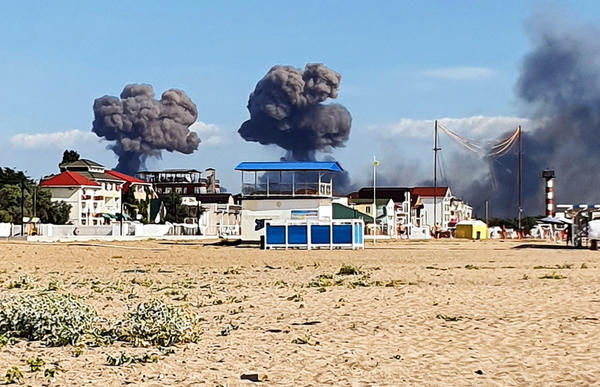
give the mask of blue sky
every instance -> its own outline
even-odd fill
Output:
[[[239,189],[239,175],[232,170],[239,161],[278,159],[284,152],[277,147],[243,142],[236,133],[241,123],[248,118],[247,99],[259,79],[275,64],[287,64],[302,68],[307,62],[321,62],[343,75],[337,102],[346,106],[353,116],[352,134],[346,147],[332,152],[358,183],[368,183],[370,162],[375,153],[382,161],[382,172],[406,168],[398,184],[409,185],[428,177],[431,167],[430,120],[438,118],[490,117],[521,117],[523,113],[513,93],[521,60],[530,46],[526,29],[532,15],[550,10],[569,19],[597,23],[600,16],[600,1],[557,2],[517,1],[314,1],[292,2],[265,1],[173,2],[143,1],[71,1],[37,2],[19,1],[0,4],[0,127],[5,139],[0,145],[0,165],[22,169],[36,178],[55,172],[63,150],[69,148],[111,167],[117,164],[114,155],[90,133],[93,99],[105,95],[118,95],[127,83],[152,83],[158,96],[168,88],[182,88],[197,105],[200,135],[203,142],[196,153],[189,155],[163,153],[163,160],[150,160],[149,168],[190,167],[201,169],[215,166],[224,186],[235,192]],[[457,131],[478,137],[493,137],[498,134],[492,124],[489,133],[482,133],[467,120]]]

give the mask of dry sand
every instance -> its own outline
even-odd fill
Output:
[[[81,296],[104,317],[116,318],[144,299],[160,296],[175,304],[187,303],[205,319],[200,343],[183,345],[157,363],[120,367],[106,366],[106,355],[126,353],[152,353],[153,349],[140,349],[121,343],[105,347],[86,348],[81,356],[73,357],[71,348],[44,348],[40,343],[23,341],[0,348],[0,373],[14,365],[25,371],[24,359],[39,356],[49,363],[59,363],[55,384],[70,385],[235,385],[254,383],[240,380],[240,374],[255,372],[269,377],[262,385],[590,385],[600,381],[600,253],[584,250],[551,249],[555,245],[540,243],[537,248],[515,248],[521,243],[492,241],[479,243],[462,241],[380,243],[363,251],[262,251],[252,248],[218,247],[152,241],[98,246],[67,244],[33,244],[0,242],[0,300],[19,293],[40,291],[52,280],[61,280],[63,291]],[[306,285],[320,273],[335,274],[344,262],[362,267],[366,287],[348,285],[362,276],[344,276],[344,285],[327,287],[324,292]],[[24,273],[36,279],[34,290],[8,289],[7,284]],[[47,382],[41,373],[24,372],[26,383],[35,385]],[[540,279],[550,273],[562,274],[563,279]],[[533,269],[535,265],[554,267],[568,264],[570,268]],[[293,344],[297,338],[307,339],[309,344]],[[219,335],[230,327],[228,335]]]

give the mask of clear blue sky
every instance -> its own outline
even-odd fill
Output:
[[[0,6],[0,127],[5,140],[0,146],[0,165],[26,170],[35,178],[56,172],[64,145],[54,137],[25,145],[13,136],[79,131],[89,133],[93,117],[92,100],[105,94],[118,95],[126,83],[151,83],[158,95],[168,88],[182,88],[198,106],[199,120],[216,126],[210,134],[214,141],[205,141],[194,155],[165,154],[162,161],[150,161],[150,168],[215,166],[224,185],[234,192],[239,189],[239,176],[232,169],[241,160],[275,160],[284,153],[278,148],[243,142],[235,131],[248,116],[246,102],[257,81],[276,63],[302,67],[308,62],[321,62],[343,75],[338,102],[346,106],[354,117],[349,145],[332,153],[357,180],[367,179],[370,160],[375,153],[392,165],[408,159],[428,170],[431,163],[430,144],[413,136],[386,138],[386,133],[401,119],[425,120],[445,117],[494,116],[519,116],[521,112],[513,94],[520,62],[530,45],[525,28],[534,12],[552,9],[568,18],[597,24],[600,18],[600,1],[553,2],[517,1],[313,1],[291,2],[269,1],[103,1],[3,2]],[[114,155],[88,136],[71,146],[84,156],[112,166],[116,164]]]

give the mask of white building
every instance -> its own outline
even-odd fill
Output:
[[[104,224],[105,220],[102,214],[104,209],[104,199],[101,195],[102,188],[101,185],[74,172],[67,171],[42,181],[39,186],[49,189],[51,193],[53,202],[64,202],[72,206],[69,217],[69,223],[80,226],[87,225],[97,225]]]
[[[443,229],[447,229],[448,225],[451,221],[451,202],[452,196],[449,187],[415,187],[411,189],[411,195],[419,197],[420,204],[422,205],[420,212],[421,226],[424,226],[432,228],[437,224]],[[434,202],[435,204],[435,211],[434,208]]]

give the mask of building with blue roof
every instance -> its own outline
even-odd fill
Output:
[[[344,171],[337,161],[280,161],[278,162],[241,162],[235,169],[241,172],[241,229],[242,239],[246,241],[258,241],[264,233],[264,225],[266,221],[281,221],[306,220],[331,221],[333,215],[332,211],[333,189],[333,176]]]

